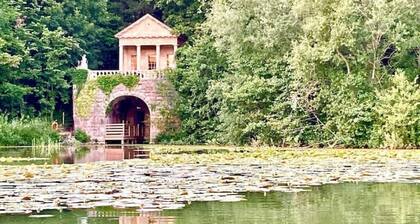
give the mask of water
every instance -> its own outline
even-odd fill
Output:
[[[4,148],[0,149],[0,157],[4,161],[0,160],[0,165],[25,165],[36,164],[38,165],[47,163],[48,164],[69,164],[86,163],[102,161],[118,161],[130,159],[137,159],[148,158],[148,150],[145,149],[139,146],[116,146],[94,145],[96,146],[74,147],[63,147],[59,149],[46,150],[42,149],[35,149],[31,147]],[[6,158],[22,158],[25,159],[20,161],[4,159]]]
[[[366,224],[370,223],[381,224],[411,224],[420,223],[420,185],[410,184],[349,184],[329,185],[312,188],[312,191],[296,193],[269,193],[265,196],[261,193],[246,193],[247,201],[227,203],[215,202],[194,202],[183,209],[177,210],[169,210],[156,213],[139,213],[134,210],[120,210],[109,208],[98,208],[90,210],[80,210],[57,212],[47,212],[41,214],[50,214],[54,217],[44,218],[31,218],[27,216],[0,216],[0,223],[15,224],[34,224],[49,223],[72,224],[166,224],[174,223],[181,224],[279,224],[283,223],[294,224],[326,224],[349,223]]]

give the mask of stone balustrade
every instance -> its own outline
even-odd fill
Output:
[[[154,70],[134,71],[130,71],[110,70],[89,70],[88,75],[88,79],[94,79],[100,76],[117,75],[127,75],[125,76],[133,75],[137,75],[142,80],[150,80],[163,79],[164,77],[164,72],[160,70]]]

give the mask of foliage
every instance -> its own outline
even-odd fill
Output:
[[[170,129],[157,139],[164,142],[175,141],[190,143],[203,143],[215,141],[218,122],[217,118],[218,104],[218,99],[211,99],[207,97],[207,91],[212,81],[222,77],[227,68],[226,59],[217,53],[210,40],[203,37],[203,39],[197,39],[195,46],[186,46],[178,51],[177,61],[177,69],[167,75],[171,81],[178,95],[174,108],[174,112],[178,115],[181,120],[181,124],[180,129]]]
[[[5,115],[0,115],[0,146],[30,146],[34,143],[51,141],[49,142],[55,142],[59,141],[59,137],[58,133],[51,128],[51,123],[45,119],[37,118],[24,117],[18,118],[11,118]]]
[[[196,0],[158,0],[154,1],[116,0],[85,1],[81,0],[10,1],[0,0],[0,111],[15,117],[23,115],[38,116],[71,109],[71,83],[79,87],[85,80],[85,73],[73,69],[82,55],[86,53],[92,69],[115,69],[118,62],[118,44],[113,35],[148,12],[171,26],[180,37],[180,43],[185,45],[177,52],[177,68],[167,74],[177,93],[174,103],[166,106],[163,116],[171,120],[159,138],[165,142],[188,143],[218,143],[317,146],[372,147],[419,147],[416,101],[420,70],[420,25],[418,21],[419,1],[409,0],[368,0],[364,1],[342,0],[218,0],[214,1]],[[96,90],[101,89],[107,96],[120,83],[131,89],[138,84],[138,77],[99,77],[95,82],[87,81],[75,101],[78,116],[85,117],[90,115]]]
[[[375,132],[379,140],[383,147],[396,148],[411,147],[420,146],[420,86],[414,82],[408,80],[403,72],[399,71],[392,79],[392,85],[388,88],[377,91],[378,102],[374,108],[378,118],[378,122],[375,128]]]
[[[71,69],[70,71],[72,79],[72,84],[75,85],[78,90],[79,92],[80,90],[86,82],[88,75],[88,71],[84,69]]]
[[[75,139],[80,142],[82,143],[86,143],[90,142],[90,136],[84,131],[80,129],[76,129],[74,135]]]
[[[211,14],[206,24],[215,40],[215,45],[220,53],[225,54],[229,63],[229,75],[222,79],[213,82],[208,96],[220,100],[220,109],[218,113],[221,122],[219,126],[220,132],[218,136],[222,143],[247,144],[270,144],[274,145],[297,144],[304,130],[300,128],[300,111],[293,107],[289,97],[292,74],[287,71],[287,66],[284,55],[290,50],[291,42],[296,35],[295,18],[290,14],[291,6],[287,1],[245,1],[231,1],[227,3],[220,1],[216,1]]]
[[[217,98],[221,99],[221,107],[219,114],[221,123],[220,128],[221,132],[218,139],[223,143],[244,144],[259,144],[282,145],[289,144],[297,141],[300,131],[297,111],[294,111],[291,104],[287,100],[288,93],[287,86],[288,79],[284,77],[281,78],[277,77],[267,78],[250,75],[242,75],[231,76],[216,83],[212,86],[211,94]]]
[[[371,141],[379,133],[376,127],[380,127],[384,123],[378,118],[376,106],[377,91],[385,87],[397,69],[403,70],[408,80],[413,80],[419,74],[418,49],[420,45],[418,15],[419,3],[409,0],[377,1],[338,1],[250,0],[246,1],[232,0],[230,1],[214,1],[211,12],[205,24],[214,40],[217,53],[227,58],[229,72],[213,82],[206,94],[207,98],[216,99],[218,119],[218,138],[222,143],[286,145],[291,144],[303,145],[360,147],[379,146]],[[404,129],[404,134],[416,131]],[[408,118],[405,122],[414,121]],[[191,111],[201,106],[195,106]]]
[[[318,135],[314,141],[324,145],[339,145],[347,147],[368,147],[372,132],[373,126],[375,122],[375,115],[373,110],[375,99],[375,95],[372,86],[368,84],[362,76],[348,76],[344,74],[338,74],[331,80],[331,84],[325,87],[319,91],[319,96],[317,100],[319,104],[324,106],[316,111],[313,116],[317,116],[313,122],[319,124]]]
[[[112,90],[117,86],[120,84],[122,84],[128,88],[131,89],[137,86],[140,81],[138,76],[134,75],[111,75],[109,76],[99,76],[96,81],[99,88],[100,89],[107,95],[111,94]]]
[[[165,22],[176,31],[182,41],[186,41],[193,42],[196,35],[200,30],[201,24],[205,21],[208,11],[210,11],[212,1],[204,0],[157,0],[155,7],[162,13],[162,17]]]
[[[375,92],[387,85],[388,81],[398,68],[407,72],[406,76],[412,79],[418,74],[419,66],[416,62],[416,55],[412,53],[420,46],[419,27],[416,17],[420,5],[416,2],[403,0],[383,1],[340,1],[316,2],[307,0],[296,2],[293,7],[294,14],[301,18],[301,33],[297,41],[293,42],[291,54],[288,60],[294,75],[294,97],[301,108],[306,112],[308,117],[313,116],[317,118],[315,124],[317,128],[321,126],[318,142],[323,142],[327,145],[333,145],[337,144],[355,147],[365,147],[370,145],[370,138],[377,134],[377,130],[373,130],[374,126],[378,127],[381,122],[374,117],[374,110],[376,98]]]

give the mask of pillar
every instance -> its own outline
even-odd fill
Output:
[[[156,69],[159,70],[160,68],[160,45],[156,45]]]
[[[140,62],[141,64],[141,45],[137,45],[137,48],[136,57],[137,55],[136,60],[137,60],[136,65],[137,65],[136,68],[137,71],[140,71],[141,67],[140,64],[141,66]]]
[[[123,49],[124,51],[124,47],[125,46],[121,45],[119,47],[119,70],[121,71],[123,70],[123,66],[124,62],[123,63],[124,58],[123,53],[124,55]]]
[[[176,68],[176,58],[177,44],[174,44],[173,46],[174,54],[173,52],[174,56],[173,67]]]

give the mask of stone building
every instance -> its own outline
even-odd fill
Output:
[[[175,53],[177,49],[177,37],[169,27],[152,16],[147,14],[115,35],[119,40],[119,70],[88,70],[88,77],[86,83],[83,87],[74,87],[73,116],[75,129],[81,129],[90,135],[91,139],[101,142],[107,141],[153,142],[159,132],[160,107],[168,100],[159,90],[159,84],[164,81],[164,70],[175,67]],[[104,82],[113,77],[119,77],[122,81],[109,92],[105,92],[98,87],[100,81]],[[133,86],[125,86],[123,79],[135,76],[139,81]],[[80,68],[87,68],[87,63],[82,61]]]

